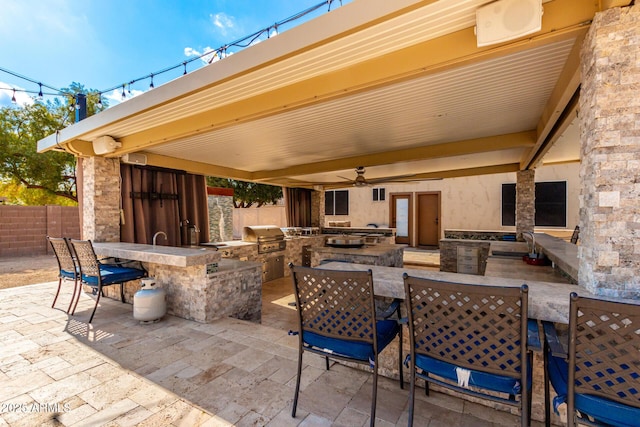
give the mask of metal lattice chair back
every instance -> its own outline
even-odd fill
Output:
[[[581,297],[573,293],[571,297],[569,354],[569,387],[573,386],[576,393],[584,393],[606,398],[640,409],[640,306],[636,305]]]
[[[300,329],[302,333],[308,331],[331,338],[348,339],[354,341],[373,342],[375,329],[374,305],[374,300],[372,292],[371,273],[366,271],[348,272],[330,271],[310,268],[301,270],[294,279],[296,284],[296,300],[300,315]]]
[[[90,240],[70,240],[71,244],[74,250],[82,275],[100,277],[100,265]]]
[[[526,346],[527,298],[522,299],[522,289],[517,287],[476,286],[409,277],[406,280],[406,294],[409,301],[409,320],[413,326],[415,345],[415,352],[465,368],[516,378],[521,377],[523,342]]]
[[[63,270],[72,273],[76,272],[76,266],[72,254],[70,250],[67,242],[65,238],[61,238],[47,237],[54,251],[54,253],[57,259],[60,270]]]
[[[52,308],[54,308],[60,292],[63,280],[74,280],[74,288],[70,303],[67,309],[67,313],[73,313],[72,307],[77,296],[79,298],[80,291],[79,286],[79,272],[68,241],[66,238],[58,238],[47,236],[47,238],[55,254],[59,269],[58,277],[59,279],[57,290],[52,303]]]

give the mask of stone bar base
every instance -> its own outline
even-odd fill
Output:
[[[217,271],[210,271],[207,275],[207,267],[203,265],[180,267],[150,263],[143,263],[150,276],[154,277],[158,286],[165,290],[168,314],[203,323],[208,323],[222,317],[230,317],[257,322],[261,322],[261,297],[262,285],[260,264],[252,262],[242,262],[234,260],[220,260]],[[125,301],[133,304],[133,296],[140,288],[140,280],[125,283]],[[118,300],[120,296],[119,285],[104,287],[106,296]]]

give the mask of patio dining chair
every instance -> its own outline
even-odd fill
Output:
[[[75,255],[77,261],[82,283],[91,287],[95,296],[97,295],[96,302],[88,323],[91,323],[95,314],[100,298],[103,293],[103,287],[118,284],[120,285],[120,292],[121,300],[124,304],[124,283],[134,280],[142,278],[147,276],[147,271],[142,268],[135,268],[123,266],[129,262],[122,263],[117,261],[113,264],[107,263],[97,258],[92,244],[90,240],[77,240],[71,239],[70,243]]]
[[[407,358],[411,368],[410,400],[408,425],[412,427],[414,418],[416,377],[425,380],[425,391],[428,396],[431,383],[469,395],[519,408],[522,426],[530,425],[532,354],[528,344],[528,331],[530,327],[537,333],[537,322],[528,320],[528,285],[517,287],[487,286],[455,283],[412,277],[404,273],[404,279],[410,341],[410,354]]]
[[[66,312],[72,314],[71,309],[77,294],[79,298],[80,293],[79,274],[75,259],[72,255],[72,251],[66,238],[59,238],[47,236],[47,238],[52,248],[57,261],[59,270],[58,275],[59,280],[57,290],[51,307],[54,308],[61,289],[62,282],[68,280],[73,280],[74,284],[73,294]]]
[[[543,322],[545,337],[545,395],[547,403],[546,413],[550,414],[549,380],[558,396],[552,401],[557,414],[558,406],[567,402],[567,427],[579,424],[593,426],[640,426],[640,305],[583,297],[572,292],[570,300],[568,343],[561,342],[552,323]]]
[[[298,318],[299,351],[297,377],[292,412],[295,418],[300,388],[303,352],[311,352],[325,357],[326,369],[329,369],[329,359],[343,360],[368,365],[373,369],[373,380],[370,425],[374,427],[375,421],[379,360],[378,355],[399,335],[398,367],[400,378],[400,385],[403,389],[402,357],[401,353],[402,339],[402,329],[397,320],[388,318],[395,313],[399,316],[400,303],[395,303],[383,314],[376,316],[372,274],[371,270],[365,271],[351,271],[329,270],[290,265],[292,273]]]

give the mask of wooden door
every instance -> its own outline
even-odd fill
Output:
[[[440,192],[417,193],[417,231],[418,239],[417,246],[422,247],[427,247],[436,248],[439,246],[440,234]]]
[[[412,225],[413,221],[412,200],[412,193],[390,193],[390,227],[396,229],[396,243],[401,244],[406,244],[411,245]]]

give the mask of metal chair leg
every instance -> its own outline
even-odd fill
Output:
[[[370,421],[370,427],[374,427],[375,425],[376,404],[377,400],[377,393],[378,371],[378,358],[377,354],[374,358],[373,386],[372,395],[372,399]]]
[[[298,362],[297,375],[296,385],[293,404],[292,411],[292,417],[295,417],[296,412],[299,393],[301,379],[302,357],[302,353],[303,353],[300,349],[299,354]]]
[[[403,343],[402,334],[402,325],[400,325],[399,338],[398,361],[399,373],[400,385],[401,389],[404,389],[403,366],[402,359],[403,359],[402,348]]]
[[[72,297],[70,301],[70,303],[67,310],[67,314],[70,314],[72,306],[76,297],[76,294],[78,290],[77,282],[79,281],[75,280],[74,281],[74,287]]]
[[[88,323],[91,323],[96,311],[100,298],[100,297],[102,294],[102,289],[100,286],[100,289],[98,289],[96,301],[93,311],[91,315]]]
[[[408,423],[408,427],[412,427],[413,425],[414,412],[415,394],[415,382],[416,378],[415,371],[415,367],[412,360],[410,367],[411,369],[410,382],[409,405]]]
[[[59,279],[59,281],[58,288],[51,307],[54,308],[55,304],[59,294],[61,288],[62,278],[61,276]]]
[[[120,284],[120,288],[121,302],[124,303],[125,303],[124,294],[124,283],[122,283]]]
[[[73,305],[73,310],[71,311],[71,315],[74,315],[79,301],[80,297],[82,293],[82,286],[83,286],[81,281],[79,281],[78,284],[78,289],[76,297],[74,307]]]

